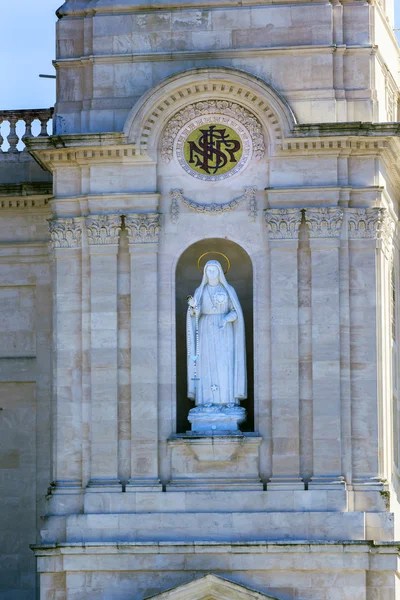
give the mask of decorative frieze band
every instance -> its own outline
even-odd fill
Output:
[[[82,218],[57,218],[55,219],[49,220],[49,226],[51,242],[52,249],[63,248],[81,248],[82,230]]]
[[[146,214],[134,213],[125,216],[125,224],[128,234],[129,244],[141,244],[158,243],[161,226],[161,215],[158,213],[150,213]]]
[[[342,223],[344,214],[342,209],[334,208],[309,208],[305,209],[305,218],[310,238],[335,238],[340,237]]]
[[[121,215],[115,214],[108,214],[106,215],[91,216],[86,218],[86,226],[89,245],[118,245],[120,229],[122,220]]]
[[[291,208],[289,209],[269,209],[265,211],[265,218],[268,230],[270,240],[298,240],[299,230],[302,218],[302,209]]]

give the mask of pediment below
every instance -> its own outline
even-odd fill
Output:
[[[150,600],[278,600],[277,598],[256,591],[218,576],[210,574],[185,584],[178,586],[159,594],[152,596]]]

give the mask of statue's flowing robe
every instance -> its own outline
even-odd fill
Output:
[[[196,368],[193,358],[196,354],[195,342],[196,338],[196,320],[192,310],[188,308],[187,319],[187,338],[188,360],[187,364],[188,380],[188,397],[196,401],[196,405],[211,404],[239,404],[241,400],[247,398],[247,380],[246,365],[245,332],[243,313],[235,290],[227,283],[221,267],[217,262],[220,270],[220,284],[217,289],[209,285],[205,274],[202,283],[195,293],[194,297],[200,309],[198,321],[199,325],[199,338],[198,357],[196,361]],[[236,312],[236,319],[232,322],[228,321],[223,329],[219,327],[223,318]],[[214,302],[212,298],[219,291],[226,296],[225,300],[221,303]]]

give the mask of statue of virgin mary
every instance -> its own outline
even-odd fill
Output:
[[[212,259],[206,264],[201,284],[193,296],[188,296],[187,329],[187,347],[188,397],[195,401],[197,407],[189,412],[189,420],[192,424],[192,431],[216,430],[238,430],[238,424],[244,421],[246,413],[239,405],[241,400],[246,399],[247,391],[245,329],[243,313],[235,290],[227,281],[220,263]]]

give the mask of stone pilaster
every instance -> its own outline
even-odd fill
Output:
[[[382,479],[387,477],[385,463],[392,450],[385,450],[385,439],[391,439],[391,432],[386,429],[391,420],[391,394],[388,385],[391,379],[390,292],[390,263],[392,247],[393,224],[385,209],[379,208],[347,209],[349,246],[350,251],[350,327],[352,368],[351,373],[352,438],[352,454],[353,490],[367,491],[382,485]]]
[[[298,255],[299,235],[302,213],[300,209],[268,209],[265,214],[269,237],[271,272],[271,338],[272,350],[271,354],[272,392],[272,479],[267,485],[268,489],[305,489],[300,476],[299,385],[299,338],[298,273]]]
[[[145,491],[162,491],[159,479],[158,458],[158,286],[158,246],[160,227],[160,217],[159,213],[143,214],[136,213],[125,216],[125,225],[128,233],[131,264],[131,478],[126,488],[126,492]]]
[[[80,218],[55,218],[49,222],[53,263],[53,374],[54,415],[53,420],[54,434],[53,457],[53,493],[78,493],[82,487],[82,374],[81,370],[82,356],[82,344],[81,335],[82,313],[81,296],[82,290],[81,255],[82,223]]]
[[[311,208],[305,210],[306,222],[310,239],[312,287],[312,362],[313,392],[313,474],[309,487],[334,488],[344,484],[342,472],[341,424],[340,315],[339,256],[343,210],[336,208]]]
[[[91,372],[91,465],[88,492],[121,491],[121,486],[118,477],[118,342],[117,295],[117,263],[119,234],[121,227],[121,216],[117,215],[88,216],[86,223],[90,260],[90,290]]]

